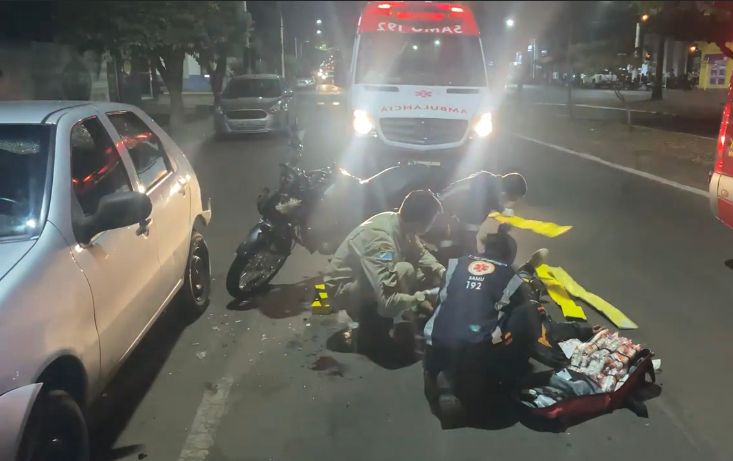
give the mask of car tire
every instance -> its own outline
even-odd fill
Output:
[[[199,316],[205,311],[208,306],[210,301],[211,281],[210,260],[208,247],[202,234],[194,228],[192,233],[189,251],[184,277],[184,282],[178,294],[178,302],[186,314],[195,318]]]
[[[46,392],[42,392],[34,405],[19,450],[18,461],[90,461],[90,456],[89,434],[83,412],[75,400],[67,392],[59,390],[54,390]]]

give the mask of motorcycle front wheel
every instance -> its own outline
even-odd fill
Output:
[[[229,269],[226,282],[227,290],[231,296],[237,299],[242,299],[265,287],[279,271],[289,256],[280,252],[272,245],[267,242],[258,241],[243,243],[243,248],[238,249],[236,256]]]

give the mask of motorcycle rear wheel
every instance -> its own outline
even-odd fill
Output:
[[[227,274],[226,285],[228,293],[236,299],[242,299],[264,288],[280,270],[287,259],[288,255],[277,252],[272,246],[265,242],[249,242],[243,244],[244,248],[238,250]]]

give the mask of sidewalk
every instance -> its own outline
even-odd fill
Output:
[[[208,117],[211,113],[213,106],[213,93],[183,93],[184,113],[184,118],[187,122],[197,120]],[[143,110],[161,125],[167,125],[169,117],[170,105],[170,99],[168,94],[161,94],[157,100],[150,99],[146,99],[141,102],[139,106]]]
[[[621,91],[632,109],[689,117],[708,118],[719,118],[727,95],[727,90],[704,90],[694,89],[690,91],[665,89],[662,101],[650,101],[651,91]],[[603,107],[622,108],[623,104],[616,96],[613,90],[597,89],[582,89],[573,88],[573,103],[577,104]],[[522,99],[528,103],[547,104],[565,104],[567,100],[567,88],[561,87],[548,87],[532,85],[524,87]]]
[[[636,126],[630,131],[623,123],[596,120],[570,119],[566,114],[557,112],[549,113],[534,110],[529,106],[506,114],[501,121],[501,125],[506,126],[511,133],[528,137],[549,144],[555,145],[594,156],[613,163],[649,173],[699,189],[707,190],[708,174],[712,167],[715,148],[715,140],[677,132],[659,130]]]

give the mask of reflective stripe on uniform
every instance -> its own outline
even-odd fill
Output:
[[[514,274],[507,284],[502,293],[502,297],[500,299],[495,305],[495,309],[501,312],[504,306],[508,305],[511,297],[521,285],[523,281],[519,276]]]

